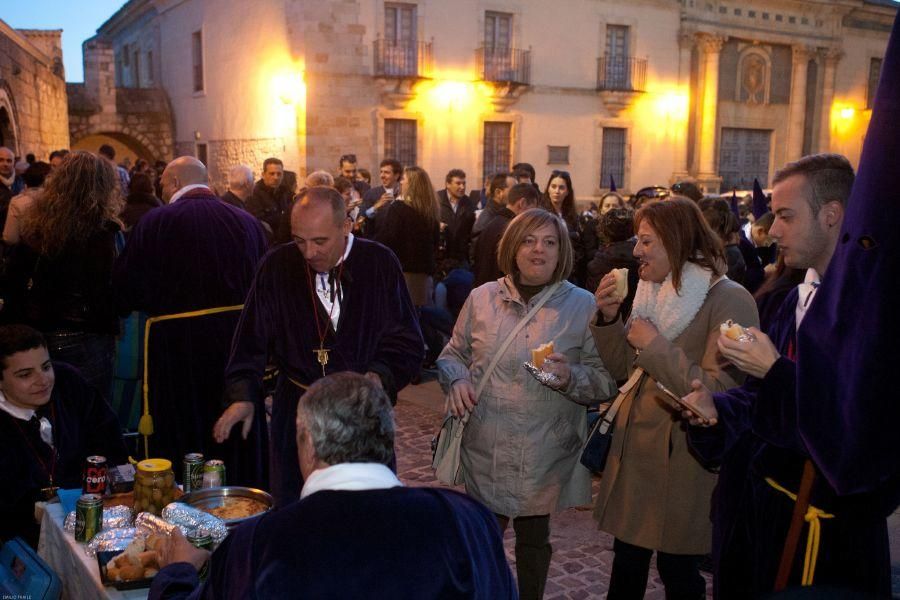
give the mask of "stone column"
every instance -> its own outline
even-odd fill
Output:
[[[820,51],[820,65],[824,66],[823,71],[818,146],[818,152],[828,152],[830,148],[830,138],[831,116],[835,85],[835,71],[837,63],[844,54],[839,48],[829,48]]]
[[[84,84],[87,97],[99,108],[101,113],[116,113],[115,59],[112,45],[109,41],[96,36],[85,41],[82,46],[84,70]]]
[[[700,125],[699,146],[699,168],[698,179],[707,192],[717,192],[720,179],[717,175],[716,158],[717,116],[719,61],[721,50],[726,38],[708,34],[698,34],[697,41],[702,53],[701,63],[702,67],[701,101],[702,105],[702,113]]]
[[[686,93],[688,98],[688,106],[690,96],[694,91],[690,89],[692,58],[692,51],[695,41],[695,31],[683,30],[678,34],[679,58],[678,93]],[[691,120],[687,118],[676,135],[674,142],[675,154],[674,169],[671,179],[672,184],[689,176],[689,167],[687,163],[688,155],[688,130]]]
[[[792,80],[790,102],[790,110],[786,162],[794,161],[800,158],[802,154],[805,123],[808,62],[813,54],[814,50],[803,45],[794,45],[793,49]]]

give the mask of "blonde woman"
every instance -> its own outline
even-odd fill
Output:
[[[437,361],[440,382],[445,391],[450,411],[458,417],[471,412],[461,443],[461,470],[467,493],[494,511],[502,531],[512,521],[516,535],[515,553],[520,596],[524,600],[542,598],[552,552],[549,540],[549,514],[591,501],[590,473],[578,462],[587,431],[585,405],[611,397],[616,391],[615,383],[600,361],[588,325],[595,312],[592,294],[566,281],[573,266],[573,251],[564,221],[544,209],[528,209],[517,216],[509,224],[498,246],[498,264],[506,276],[473,289],[461,311],[450,341]],[[531,349],[553,341],[554,353],[549,356],[543,370],[557,374],[561,383],[554,390],[539,383],[524,370],[523,362],[531,360]],[[536,312],[517,332],[517,326],[536,308]]]
[[[400,262],[414,306],[430,305],[433,285],[432,276],[435,272],[440,232],[439,225],[439,209],[433,187],[426,171],[419,167],[411,166],[404,170],[401,180],[401,196],[390,204],[375,239],[392,250]]]

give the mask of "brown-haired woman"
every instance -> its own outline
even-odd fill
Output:
[[[586,266],[597,247],[597,241],[593,229],[593,219],[584,220],[579,219],[571,177],[568,171],[555,170],[552,171],[542,196],[540,207],[560,217],[566,224],[574,253],[574,259],[573,272],[569,280],[578,285],[584,287]]]
[[[41,197],[24,216],[22,226],[23,251],[19,258],[27,262],[30,273],[22,309],[25,322],[45,334],[51,358],[73,365],[108,398],[111,388],[114,352],[114,339],[118,332],[119,322],[114,306],[111,272],[120,239],[121,224],[118,218],[122,205],[119,179],[114,167],[108,160],[84,151],[76,151],[69,154],[48,179]]]
[[[659,388],[657,382],[681,398],[691,391],[690,381],[698,379],[714,392],[738,385],[744,378],[736,368],[716,358],[720,324],[730,318],[746,327],[758,325],[757,309],[751,296],[742,286],[723,277],[725,265],[722,243],[704,219],[697,205],[687,198],[675,197],[645,206],[634,215],[638,240],[633,253],[639,261],[640,280],[627,326],[618,316],[621,300],[615,296],[615,279],[611,274],[602,278],[595,295],[599,311],[592,331],[601,359],[616,379],[631,378],[624,387],[626,395],[616,418],[612,445],[601,483],[594,514],[600,529],[615,535],[615,553],[608,599],[643,598],[652,552],[657,551],[657,566],[669,598],[703,598],[706,586],[697,566],[711,546],[710,498],[717,477],[705,469],[690,453],[679,410]]]
[[[438,203],[429,177],[425,169],[412,165],[404,170],[401,180],[401,197],[393,201],[388,208],[383,223],[379,228],[375,239],[392,250],[399,259],[413,303],[416,307],[430,304],[433,284],[432,276],[437,270],[437,255],[440,235]]]
[[[549,541],[549,513],[590,502],[590,473],[578,462],[587,430],[585,405],[606,399],[615,393],[615,384],[600,361],[587,327],[596,309],[590,293],[566,281],[573,265],[573,252],[565,225],[558,217],[542,209],[529,209],[516,216],[506,229],[498,247],[498,265],[506,276],[473,289],[461,311],[450,341],[437,361],[441,385],[447,394],[449,409],[456,417],[472,412],[461,442],[461,470],[467,493],[495,512],[502,530],[512,521],[516,534],[515,552],[520,596],[524,599],[542,598],[552,553]],[[559,375],[560,385],[555,390],[540,384],[523,369],[523,362],[531,360],[531,349],[553,341],[554,349],[543,369]],[[517,325],[538,302],[545,302],[511,342],[483,383],[487,369]],[[476,386],[482,386],[481,395],[476,398]]]

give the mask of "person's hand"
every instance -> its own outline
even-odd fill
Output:
[[[657,328],[651,321],[639,317],[631,318],[626,334],[626,338],[629,344],[637,350],[642,350],[646,348],[659,333]]]
[[[195,547],[185,538],[180,529],[176,527],[166,540],[159,552],[159,564],[161,568],[174,563],[185,562],[190,564],[199,571],[209,558],[211,554],[209,551]]]
[[[394,194],[385,192],[377,201],[374,206],[374,209],[377,210],[381,208],[394,200]]]
[[[595,293],[595,298],[596,306],[607,322],[614,320],[618,314],[621,306],[622,300],[615,295],[616,287],[616,281],[614,273],[610,272],[605,275],[601,280]]]
[[[712,394],[698,379],[694,379],[691,383],[692,391],[680,399],[681,405],[692,407],[706,418],[699,417],[693,410],[682,410],[682,417],[686,420],[693,426],[711,427],[717,423],[717,412]]]
[[[378,389],[383,391],[383,384],[381,379],[379,375],[373,371],[369,371],[365,373],[365,377],[377,386]]]
[[[545,372],[555,374],[560,380],[560,384],[556,389],[561,390],[565,390],[569,385],[571,378],[571,370],[567,356],[561,353],[552,353],[546,357],[542,369]]]
[[[458,379],[452,384],[447,397],[447,408],[453,416],[460,418],[465,414],[472,411],[477,403],[475,395],[475,389],[470,381],[463,379]]]
[[[247,438],[252,425],[255,408],[253,403],[248,401],[238,401],[233,403],[227,408],[216,422],[213,429],[213,434],[217,443],[221,443],[228,439],[230,435],[232,427],[239,422],[243,422],[242,431],[243,440]]]
[[[730,339],[725,334],[720,334],[717,344],[722,355],[740,370],[759,379],[763,378],[768,372],[772,366],[781,356],[768,336],[755,327],[751,327],[747,330],[757,339],[750,341],[738,341]]]

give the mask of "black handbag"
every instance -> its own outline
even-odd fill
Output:
[[[624,399],[643,374],[643,369],[637,367],[627,382],[621,387],[618,395],[608,409],[603,412],[590,429],[582,451],[580,463],[594,474],[602,474],[610,451],[613,437],[615,418]]]

